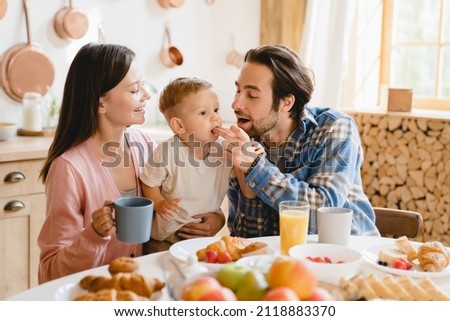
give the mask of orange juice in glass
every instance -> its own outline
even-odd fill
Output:
[[[308,203],[300,201],[281,201],[279,207],[279,217],[280,237],[281,255],[287,255],[290,248],[295,245],[307,243],[307,239],[309,222],[309,217],[310,207]]]

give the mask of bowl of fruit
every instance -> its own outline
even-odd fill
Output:
[[[302,261],[289,257],[278,257],[271,262],[270,267],[266,273],[259,269],[246,264],[242,265],[235,262],[224,265],[217,271],[211,271],[204,273],[192,274],[187,277],[183,276],[175,279],[168,283],[169,292],[174,300],[197,301],[283,301],[308,300],[321,301],[334,299],[330,292],[319,284],[314,272]],[[179,273],[184,274],[183,269]]]
[[[359,267],[363,259],[361,254],[357,251],[347,247],[339,245],[322,243],[308,243],[291,247],[289,251],[289,255],[304,262],[307,266],[313,270],[319,280],[337,285],[341,278],[349,278],[358,273]]]

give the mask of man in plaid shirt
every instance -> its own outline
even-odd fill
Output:
[[[246,55],[244,64],[236,83],[236,93],[232,106],[237,118],[237,125],[227,128],[216,128],[214,132],[225,138],[224,147],[229,151],[235,170],[228,193],[229,203],[229,213],[228,224],[232,235],[246,237],[279,235],[279,224],[278,205],[283,200],[300,200],[309,202],[311,208],[309,233],[317,233],[316,210],[320,207],[344,207],[353,209],[352,235],[380,235],[374,223],[374,212],[370,203],[363,191],[360,169],[363,162],[363,155],[356,123],[348,115],[331,108],[306,107],[312,95],[314,85],[312,73],[292,50],[280,45],[271,45],[249,50]]]

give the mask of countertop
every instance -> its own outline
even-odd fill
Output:
[[[47,157],[48,148],[53,140],[53,136],[13,136],[7,140],[0,142],[0,162],[18,161],[22,160],[39,159]]]
[[[47,157],[48,149],[53,140],[53,136],[14,136],[5,141],[0,141],[0,162],[20,161],[22,160],[41,159]],[[166,126],[157,125],[159,126],[136,126],[141,130],[147,134],[157,142],[167,139],[172,135],[172,131]]]

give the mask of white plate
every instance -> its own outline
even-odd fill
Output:
[[[55,293],[54,298],[57,301],[71,301],[75,299],[76,297],[87,294],[89,292],[79,287],[78,283],[70,283],[59,287]]]
[[[81,288],[78,283],[69,283],[58,288],[55,293],[53,298],[57,301],[72,301],[76,298],[83,295],[88,294],[88,291]],[[158,300],[161,296],[162,295],[161,291],[157,291],[159,292],[155,292],[151,295],[150,300]]]
[[[197,238],[180,241],[172,245],[169,249],[169,253],[174,257],[186,263],[190,256],[196,256],[196,252],[201,249],[214,242],[220,240],[220,237],[205,237],[201,238]],[[272,237],[256,238],[249,238],[250,241],[254,242],[258,241],[267,243],[272,253],[279,254],[279,236],[270,236]],[[216,263],[211,263],[199,262],[211,270],[217,270],[221,268],[224,264]]]
[[[203,238],[198,238],[183,240],[176,243],[170,246],[169,251],[171,255],[180,260],[186,262],[190,256],[196,256],[196,252],[201,249],[214,242],[218,241],[221,238],[217,237],[201,237]]]
[[[428,277],[433,278],[450,277],[450,266],[438,272],[427,272],[423,271],[418,263],[414,264],[413,261],[413,267],[409,270],[405,270],[384,266],[378,264],[378,254],[380,249],[389,248],[396,248],[391,242],[387,244],[382,244],[378,245],[370,246],[366,248],[362,251],[363,258],[370,264],[379,269],[385,272],[398,275],[405,275],[411,277]],[[417,247],[423,243],[415,242],[411,242],[413,246]]]

